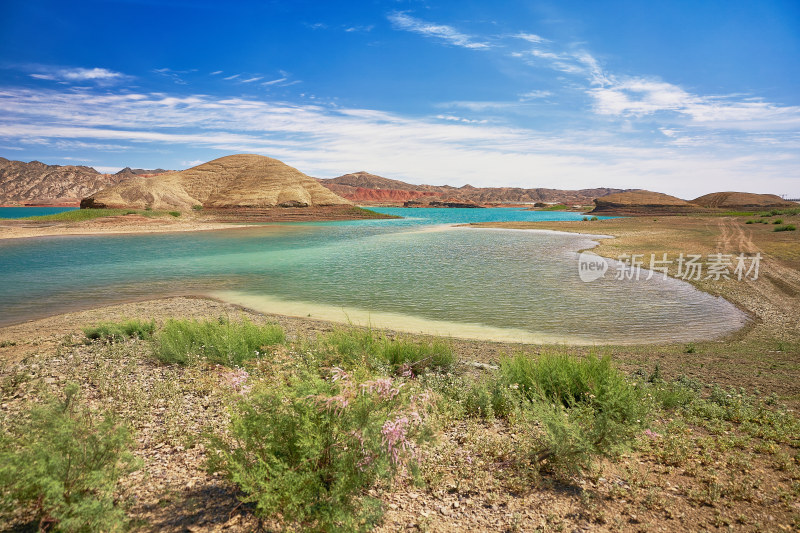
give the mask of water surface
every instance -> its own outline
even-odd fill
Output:
[[[0,325],[67,310],[145,297],[185,294],[207,294],[263,311],[372,324],[406,330],[505,340],[584,343],[686,341],[724,336],[744,324],[745,316],[729,303],[674,279],[614,281],[613,264],[606,278],[585,284],[578,277],[577,252],[595,245],[590,236],[552,232],[502,231],[452,227],[454,223],[494,220],[569,220],[582,218],[581,214],[562,212],[534,212],[515,209],[418,209],[386,208],[381,212],[404,215],[404,219],[268,225],[211,232],[107,236],[82,236],[0,241]]]
[[[51,215],[78,209],[77,207],[0,207],[0,219],[14,219],[35,216]]]

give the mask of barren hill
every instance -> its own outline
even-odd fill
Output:
[[[567,190],[537,188],[531,189],[504,187],[477,188],[470,185],[459,187],[410,184],[402,181],[389,179],[362,171],[320,181],[323,185],[337,194],[354,202],[364,204],[402,204],[409,201],[416,205],[437,204],[441,202],[488,205],[493,204],[518,204],[542,202],[550,203],[589,204],[594,198],[621,191],[622,189],[599,188],[595,189]]]
[[[134,177],[124,182],[99,192],[81,202],[81,207],[110,207],[188,210],[197,205],[212,209],[227,208],[315,207],[349,205],[349,202],[320,185],[318,181],[275,159],[257,155],[240,154],[220,158],[180,172],[173,172],[152,177]]]
[[[29,162],[13,161],[0,157],[0,204],[76,204],[83,198],[101,189],[128,179],[128,175],[110,175],[98,173],[95,169],[84,166],[71,166],[49,165],[36,161]]]
[[[790,207],[798,207],[795,203],[786,201],[777,195],[769,194],[761,194],[738,192],[718,192],[701,196],[691,201],[694,204],[709,208],[736,208],[740,209],[757,208]]]
[[[611,194],[594,200],[596,206],[592,213],[639,214],[668,213],[684,213],[702,211],[703,208],[676,197],[661,193],[644,190],[637,190]]]

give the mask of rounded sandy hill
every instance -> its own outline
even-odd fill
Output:
[[[117,185],[102,190],[81,201],[81,208],[97,207],[188,211],[197,206],[214,209],[235,208],[267,208],[280,207],[295,208],[351,205],[350,202],[320,185],[318,181],[276,159],[253,154],[241,154],[223,157],[186,170],[149,177],[135,177]]]
[[[664,213],[681,213],[702,210],[699,207],[679,198],[665,194],[644,190],[631,191],[611,194],[594,199],[596,207],[592,212],[627,214]]]
[[[797,207],[797,204],[786,201],[779,196],[772,194],[760,194],[740,192],[717,192],[704,195],[691,201],[691,203],[708,208],[762,208],[785,207]]]

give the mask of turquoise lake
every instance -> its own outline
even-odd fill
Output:
[[[62,312],[125,301],[172,295],[207,295],[262,311],[391,327],[400,330],[486,339],[581,343],[683,342],[720,337],[745,325],[746,317],[729,302],[699,291],[681,281],[654,276],[652,280],[614,280],[614,261],[605,277],[585,284],[578,276],[578,251],[595,246],[591,236],[565,233],[461,228],[452,225],[469,222],[503,220],[581,220],[578,213],[527,211],[516,209],[422,209],[380,208],[379,212],[401,215],[404,219],[262,225],[218,231],[142,235],[49,237],[19,240],[0,240],[0,326]],[[587,221],[587,233],[597,226]]]
[[[34,216],[41,216],[54,214],[79,209],[75,207],[0,207],[0,219],[4,218],[13,219]]]

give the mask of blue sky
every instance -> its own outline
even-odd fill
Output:
[[[58,164],[85,164],[107,172],[126,167],[181,169],[231,153],[257,153],[277,158],[313,176],[330,177],[361,170],[416,183],[567,188],[607,187],[646,188],[689,198],[717,190],[743,190],[800,196],[800,7],[797,1],[672,1],[668,2],[510,1],[369,1],[361,2],[157,0],[75,1],[7,0],[0,5],[0,156]]]

